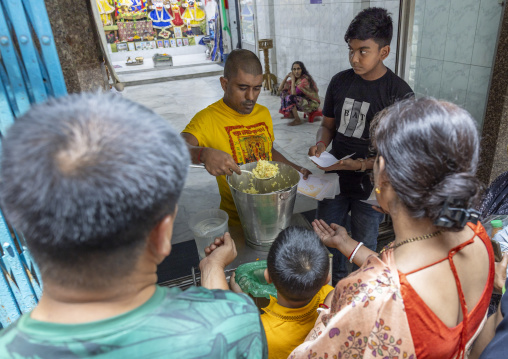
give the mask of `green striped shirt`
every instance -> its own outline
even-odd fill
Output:
[[[157,358],[267,358],[266,338],[260,321],[258,309],[248,296],[222,290],[211,290],[201,287],[193,287],[183,291],[177,288],[157,287],[153,296],[145,303],[132,311],[104,320],[81,324],[58,324],[34,320],[28,315],[23,315],[17,322],[0,332],[0,358],[12,358],[21,359],[88,358],[100,359]]]

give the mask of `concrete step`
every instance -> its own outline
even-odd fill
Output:
[[[224,74],[223,73],[224,68],[216,63],[211,63],[207,64],[188,66],[170,67],[170,68],[130,72],[131,73],[117,73],[117,74],[121,81],[126,86],[130,86],[179,80],[211,76],[220,75]]]
[[[142,65],[130,66],[126,69],[121,69],[115,68],[116,72],[120,75],[137,73],[155,71],[159,71],[169,69],[181,68],[198,67],[205,65],[218,64],[219,66],[222,62],[216,61],[207,60],[200,62],[194,62],[196,63],[187,62],[187,64],[182,64],[178,65],[173,62],[173,66],[159,67],[153,67],[153,59],[144,59],[144,64],[150,61],[151,67],[145,67]],[[127,68],[127,65],[123,66]]]
[[[116,73],[119,74],[150,70],[157,70],[161,68],[154,68],[152,56],[148,56],[147,57],[145,53],[144,60],[142,65],[130,66],[126,66],[126,61],[129,57],[133,60],[136,58],[131,56],[126,56],[120,61],[113,61],[112,64],[114,65]],[[172,55],[173,67],[189,66],[193,66],[206,64],[210,64],[215,63],[208,59],[207,58],[204,52],[199,54],[179,55]]]

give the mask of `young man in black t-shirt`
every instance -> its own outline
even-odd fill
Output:
[[[323,111],[324,118],[316,138],[316,145],[309,148],[309,155],[319,156],[332,143],[331,154],[339,158],[355,153],[352,157],[327,168],[318,167],[328,172],[338,173],[341,193],[333,199],[326,199],[318,203],[317,218],[322,219],[328,223],[334,223],[345,226],[348,213],[351,212],[351,230],[353,238],[364,243],[369,249],[376,250],[379,225],[383,218],[382,214],[377,212],[369,205],[360,201],[367,199],[372,191],[372,184],[366,170],[372,170],[374,162],[373,154],[369,154],[370,136],[369,131],[370,123],[375,114],[399,100],[414,95],[407,83],[396,75],[382,63],[389,54],[393,30],[392,20],[386,9],[378,8],[369,8],[360,12],[352,21],[345,35],[345,39],[349,48],[349,59],[352,69],[340,72],[332,78],[327,90]],[[333,271],[333,279],[334,283],[348,275],[346,264],[347,258],[335,249],[329,249],[334,254]]]

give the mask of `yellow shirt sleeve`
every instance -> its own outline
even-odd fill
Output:
[[[188,124],[182,132],[183,133],[188,133],[193,135],[198,141],[199,146],[203,146],[204,140],[204,134],[206,134],[207,120],[208,117],[206,109],[204,109],[196,114]]]

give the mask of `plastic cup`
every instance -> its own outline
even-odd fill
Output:
[[[211,209],[199,212],[191,217],[189,220],[189,225],[194,237],[200,259],[204,259],[205,255],[204,249],[212,243],[216,237],[221,237],[224,233],[229,231],[228,224],[229,217],[225,211],[218,209]]]

